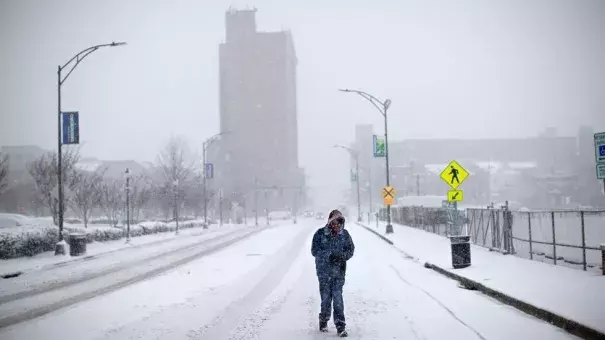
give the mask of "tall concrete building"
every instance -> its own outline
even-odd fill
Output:
[[[221,130],[230,132],[221,139],[218,155],[220,159],[215,160],[217,177],[214,184],[222,187],[225,196],[234,195],[244,196],[255,188],[255,180],[259,187],[277,187],[278,196],[292,195],[295,187],[304,186],[304,176],[298,162],[298,149],[296,75],[297,60],[292,37],[289,31],[267,32],[257,32],[255,16],[256,10],[230,10],[225,13],[226,29],[226,41],[219,45],[220,81],[220,122]],[[280,200],[277,196],[275,202]]]

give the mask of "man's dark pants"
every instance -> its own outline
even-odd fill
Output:
[[[345,281],[345,278],[339,278],[319,277],[319,286],[321,298],[321,311],[319,315],[320,321],[326,322],[330,320],[330,316],[333,302],[334,312],[334,322],[338,330],[339,329],[344,329],[346,325],[344,311],[344,303],[342,294]]]

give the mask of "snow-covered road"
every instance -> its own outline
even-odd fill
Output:
[[[302,220],[296,225],[284,225],[266,230],[220,251],[189,263],[156,277],[51,313],[36,319],[0,329],[0,339],[133,339],[322,339],[335,337],[333,325],[327,334],[317,333],[319,297],[310,245],[312,234],[318,226],[315,220]],[[351,339],[494,339],[575,339],[572,336],[550,325],[497,302],[477,292],[458,288],[457,283],[423,267],[362,228],[352,225],[348,228],[356,244],[356,254],[349,264],[345,289],[345,310]]]

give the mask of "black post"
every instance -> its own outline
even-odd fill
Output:
[[[297,192],[295,188],[294,193],[294,206],[292,210],[292,215],[294,224],[296,224],[296,214],[298,211],[298,190]]]
[[[130,173],[128,167],[126,170],[126,205],[127,225],[127,236],[126,243],[130,243],[130,214],[129,199],[130,185],[129,187],[130,181]]]
[[[553,250],[553,257],[554,265],[558,264],[557,263],[556,243],[555,223],[555,214],[553,210],[551,213],[552,232]]]
[[[219,208],[220,226],[223,226],[223,206],[222,208],[223,192],[222,188],[221,186],[219,193]]]
[[[386,186],[389,187],[390,185],[390,178],[389,159],[388,136],[388,128],[387,115],[388,105],[383,105],[384,113],[385,141],[385,152],[386,174]],[[389,234],[394,232],[393,227],[391,223],[391,205],[387,205],[387,218],[386,233]]]
[[[359,165],[359,155],[356,151],[354,155],[355,156],[356,166],[356,180],[357,198],[358,218],[358,222],[362,222],[361,204],[360,197],[360,186]]]
[[[207,213],[207,183],[206,179],[208,174],[207,175],[206,154],[206,141],[204,141],[203,144],[203,188],[204,210],[204,224],[206,228],[208,226]]]
[[[531,212],[528,212],[528,226],[529,240],[529,244],[530,260],[533,260],[533,252],[532,237],[532,233],[531,216]]]
[[[368,223],[372,222],[371,221],[371,215],[373,214],[372,197],[373,192],[372,183],[372,159],[370,159],[370,162],[368,168],[368,182],[369,202],[369,212]]]
[[[266,220],[266,224],[268,227],[269,223],[269,208],[267,195],[267,191],[265,188],[264,194],[265,204]]]
[[[175,181],[174,186],[174,209],[176,225],[176,229],[175,233],[178,234],[179,232],[179,222],[178,209],[177,190],[177,184]]]
[[[586,249],[585,224],[584,213],[584,212],[585,211],[581,211],[580,213],[581,221],[581,226],[582,242],[582,246],[583,264],[583,270],[586,271],[587,269]]]

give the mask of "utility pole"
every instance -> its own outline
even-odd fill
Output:
[[[417,174],[416,177],[416,182],[417,192],[417,196],[420,196],[420,183],[419,174]]]

